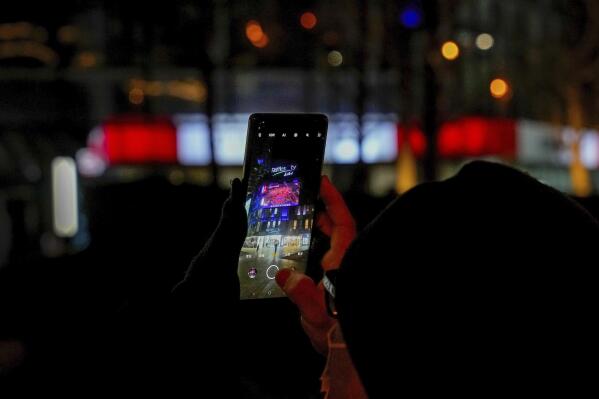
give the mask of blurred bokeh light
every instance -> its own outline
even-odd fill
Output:
[[[459,47],[457,43],[453,41],[446,41],[441,47],[441,52],[444,58],[448,60],[452,61],[458,58],[460,51]]]

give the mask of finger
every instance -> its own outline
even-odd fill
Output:
[[[342,196],[330,181],[326,175],[321,178],[320,196],[326,207],[328,216],[334,225],[338,227],[344,227],[355,230],[355,222]]]
[[[244,200],[243,185],[240,179],[238,178],[234,178],[231,182],[231,188],[230,197],[236,202],[241,202],[241,204]]]
[[[241,248],[247,232],[247,215],[244,206],[244,195],[241,181],[237,177],[231,181],[231,186],[229,196],[225,201],[222,208],[221,218],[215,231],[214,236],[219,238]]]
[[[222,271],[221,277],[234,277],[238,285],[237,270],[238,258],[247,233],[247,216],[243,203],[243,197],[244,197],[242,185],[240,179],[235,179],[231,181],[231,187],[229,196],[222,205],[221,216],[217,226],[200,251],[193,260],[186,273],[186,280],[191,280],[194,275],[199,276],[204,275],[207,265],[215,264],[215,262],[224,267],[218,269]],[[218,268],[210,268],[216,271]]]
[[[239,179],[233,179],[230,182],[229,196],[225,200],[222,207],[222,216],[228,216],[233,210],[233,209],[237,208],[239,203],[238,198],[238,184],[235,180]]]
[[[327,176],[323,176],[321,183],[321,197],[327,209],[326,215],[332,224],[332,233],[330,236],[331,241],[330,248],[321,261],[321,265],[325,271],[333,269],[339,266],[346,251],[356,235],[356,229],[354,220],[341,195],[335,187],[331,183]]]
[[[337,246],[331,245],[330,249],[324,254],[321,260],[321,267],[325,272],[339,268],[342,262],[346,252],[349,245]]]
[[[304,321],[315,327],[327,326],[331,320],[327,313],[324,303],[324,292],[316,286],[313,280],[304,274],[293,271],[289,269],[282,269],[277,274],[275,278],[277,283],[294,304],[298,307]]]
[[[333,231],[333,224],[330,218],[325,212],[322,212],[318,214],[317,219],[317,226],[323,233],[329,237],[332,235]]]
[[[335,228],[330,240],[330,248],[324,255],[321,261],[322,268],[326,271],[339,267],[344,256],[348,248],[354,240],[356,234],[354,229],[347,229]]]

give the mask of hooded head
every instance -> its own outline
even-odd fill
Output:
[[[597,358],[594,311],[597,301],[596,250],[599,246],[599,225],[585,210],[561,193],[512,168],[497,164],[477,161],[465,166],[456,176],[445,181],[420,185],[394,201],[359,235],[344,257],[337,280],[337,306],[340,322],[350,353],[370,398],[388,397],[389,393],[456,393],[466,396],[528,392],[548,392],[590,384],[590,369],[585,365]]]

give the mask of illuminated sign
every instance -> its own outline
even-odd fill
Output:
[[[292,164],[288,166],[290,167],[285,166],[281,166],[273,167],[271,171],[272,176],[280,176],[282,175],[284,177],[293,176],[297,168],[297,165],[293,164]]]

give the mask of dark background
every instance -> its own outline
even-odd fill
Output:
[[[0,23],[0,301],[1,379],[32,382],[32,376],[57,375],[94,355],[89,343],[101,338],[102,327],[126,303],[149,307],[169,291],[215,227],[230,179],[242,175],[240,163],[219,162],[214,154],[233,150],[221,142],[223,121],[232,122],[233,143],[244,143],[247,117],[252,112],[323,112],[330,120],[328,148],[337,151],[327,158],[324,170],[344,194],[361,230],[397,194],[419,182],[446,178],[471,158],[486,158],[508,163],[577,198],[596,216],[598,211],[599,125],[599,6],[595,1],[571,0],[504,1],[497,0],[297,1],[94,1],[72,0],[57,2],[20,1],[4,3]],[[245,309],[247,328],[238,335],[247,345],[247,385],[260,397],[318,397],[318,377],[324,362],[311,348],[299,327],[297,312],[283,300],[269,309]],[[173,121],[182,114],[201,120],[211,161],[189,165],[176,158],[147,156],[157,132],[150,126],[179,126]],[[78,169],[77,231],[65,236],[56,230],[52,198],[52,161],[58,157],[74,158]],[[142,155],[134,161],[103,159],[94,173],[81,160],[82,149],[103,148],[95,143],[108,124],[122,117],[144,122],[127,147]],[[460,49],[456,59],[448,59],[441,48],[451,40]],[[491,81],[503,78],[507,91],[490,93]],[[391,135],[379,134],[382,124],[370,129],[372,119],[391,125]],[[301,22],[305,12],[314,13],[315,26]],[[7,348],[25,347],[25,354],[9,356]],[[142,147],[141,135],[151,144]],[[448,133],[448,123],[458,127]]]

